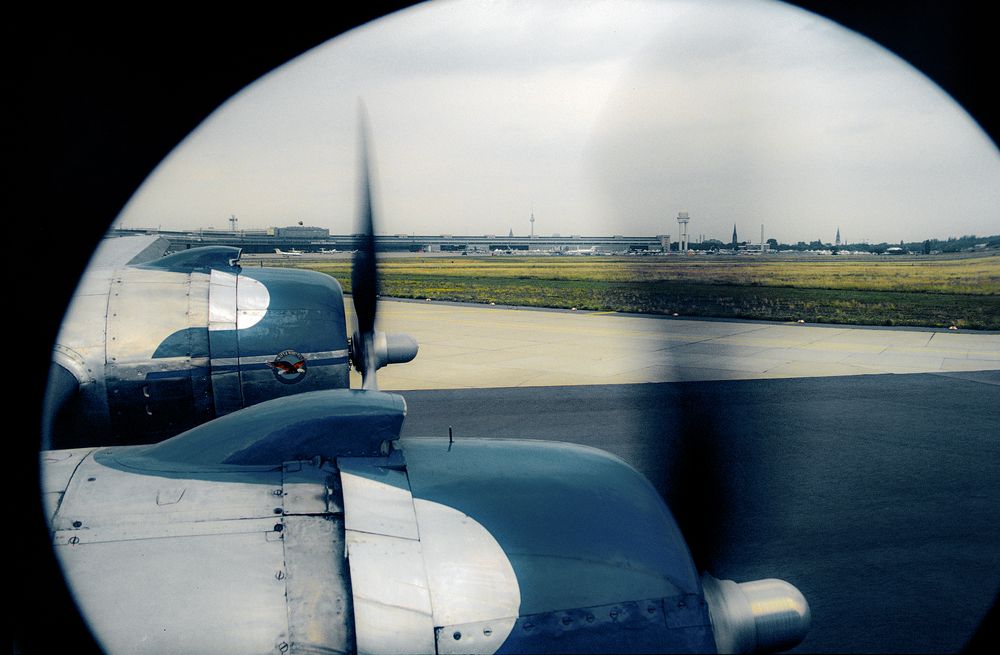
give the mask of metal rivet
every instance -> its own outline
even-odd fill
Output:
[[[275,489],[272,493],[273,496],[281,496],[283,492],[282,489]]]
[[[273,530],[276,532],[282,532],[283,528],[283,524],[277,523],[279,524],[275,524]]]
[[[616,609],[612,610],[611,610],[609,614],[612,619],[617,618],[619,615],[619,611]]]
[[[461,632],[457,631],[453,633],[453,639],[456,640],[456,641],[461,639],[462,635],[461,636]]]
[[[282,508],[278,507],[279,508],[274,508],[273,513],[276,514],[280,514],[283,512]]]
[[[593,622],[595,619],[594,615],[590,614],[588,614],[586,618],[586,621],[589,623]]]
[[[96,481],[96,477],[90,477],[86,480],[89,481]]]
[[[72,536],[68,541],[69,543],[74,545],[79,543],[80,539],[76,536]]]
[[[677,606],[678,608],[682,608],[686,607],[686,602],[682,600],[680,600],[679,602],[678,600]]]
[[[488,637],[492,635],[492,631],[490,627],[485,627],[483,631],[484,636]]]
[[[526,630],[530,630],[534,627],[532,623],[526,621],[523,625],[523,629]]]
[[[564,616],[562,619],[562,624],[564,625],[568,625],[572,622],[572,618],[568,616]]]
[[[277,580],[281,580],[285,578],[285,574],[283,570],[280,570],[275,573],[275,577]]]
[[[285,642],[281,642],[278,646],[278,650],[282,653],[284,653],[288,652],[289,648],[289,644]]]
[[[78,528],[82,526],[82,522],[78,520],[77,521],[73,521],[72,525],[74,528]]]
[[[655,613],[656,609],[655,606],[650,606],[647,608],[647,612],[651,614]]]

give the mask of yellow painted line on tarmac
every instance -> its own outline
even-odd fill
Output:
[[[602,311],[600,312],[590,312],[586,314],[588,315],[593,316],[604,315],[615,314],[618,312],[614,311]]]

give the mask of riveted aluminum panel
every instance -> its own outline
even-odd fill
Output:
[[[337,472],[331,465],[317,466],[312,462],[285,462],[282,468],[283,474],[283,509],[285,515],[325,514],[331,511],[343,511],[339,506],[330,507],[331,492]]]
[[[419,541],[347,530],[346,535],[348,559],[350,571],[358,653],[407,654],[435,653],[434,630],[430,600]]]
[[[345,507],[346,525],[348,530],[413,539],[419,539],[416,518],[405,472],[372,465],[372,460],[364,458],[338,458],[338,463]]]
[[[92,256],[89,266],[91,270],[110,267],[119,267],[153,260],[162,255],[169,246],[169,239],[155,235],[135,235],[120,237],[106,237],[99,243],[95,252]]]
[[[185,537],[221,534],[263,533],[274,539],[281,539],[281,517],[273,518],[206,520],[198,520],[144,523],[134,521],[96,525],[84,524],[80,529],[74,528],[56,531],[53,535],[53,545],[100,543],[104,542],[153,539],[171,537]]]
[[[519,613],[520,591],[515,573],[507,556],[494,537],[473,518],[453,508],[416,497],[413,502],[419,528],[421,545],[431,596],[434,622],[436,626],[471,623],[487,620],[498,622],[489,642],[502,643],[505,634],[501,634],[504,624],[509,630]]]
[[[128,268],[120,270],[113,281],[108,307],[106,380],[110,412],[114,434],[126,440],[145,439],[154,440],[173,435],[214,417],[214,405],[207,395],[208,357],[207,331],[204,321],[207,311],[207,275],[196,281],[192,275],[158,270]]]
[[[63,321],[57,338],[53,359],[72,372],[81,382],[80,391],[76,401],[77,419],[71,429],[87,429],[107,432],[109,424],[109,413],[107,391],[105,383],[106,339],[108,299],[113,271],[109,269],[101,269],[84,275],[73,297]]]
[[[285,516],[283,537],[286,571],[286,583],[291,653],[345,653],[356,651],[351,588],[345,549],[345,535],[342,517],[322,516]]]
[[[111,285],[107,317],[107,360],[109,366],[148,361],[161,343],[172,335],[189,327],[188,315],[190,275],[186,274],[136,268],[124,268],[117,271]]]
[[[55,549],[77,603],[103,649],[112,653],[277,653],[288,640],[284,555],[282,541],[267,538],[274,532],[146,539],[87,544],[57,545]]]
[[[61,501],[63,494],[79,464],[95,449],[44,451],[40,454],[40,477],[43,500],[47,520],[51,523]]]
[[[490,655],[497,652],[509,635],[515,623],[516,618],[509,618],[452,625],[447,625],[436,628],[435,634],[438,655],[454,654],[459,655]]]
[[[239,355],[236,319],[237,275],[213,270],[210,274],[210,284],[208,314],[209,346],[211,357],[211,378],[214,407],[217,416],[228,414],[244,406],[239,368]]]
[[[57,343],[63,344],[83,354],[88,353],[92,350],[99,352],[103,368],[105,334],[109,289],[112,283],[112,271],[106,269],[101,271],[84,275],[67,309],[60,331]]]
[[[209,312],[209,330],[235,330],[237,318],[237,275],[216,270],[211,270],[210,277]]]
[[[172,524],[199,521],[281,518],[281,471],[262,471],[205,474],[205,479],[192,479],[194,475],[172,476],[149,475],[137,470],[122,467],[115,458],[118,452],[125,454],[137,447],[95,451],[83,459],[70,482],[62,503],[53,521],[53,530],[82,530],[111,529],[118,534],[130,530],[145,537],[171,534]]]
[[[698,653],[715,652],[715,645],[707,609],[696,595],[691,606],[677,607],[677,599],[684,596],[621,602],[608,605],[551,611],[520,617],[498,653],[546,652],[551,653]],[[672,625],[665,615],[675,611],[685,616]],[[441,631],[438,640],[439,648],[446,644],[447,629]],[[461,631],[464,639],[463,626],[453,626],[454,630]]]

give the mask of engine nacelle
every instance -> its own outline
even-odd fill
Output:
[[[308,391],[349,387],[349,366],[343,295],[339,282],[327,275],[298,269],[240,267],[238,247],[205,247],[179,252],[147,264],[89,270],[78,287],[55,346],[50,384],[50,439],[46,446],[69,447],[79,444],[74,435],[100,434],[109,436],[105,443],[138,443],[161,440],[211,419],[266,400]]]

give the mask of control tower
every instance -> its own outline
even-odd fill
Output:
[[[687,251],[689,247],[687,225],[690,219],[688,212],[679,212],[677,219],[679,227],[679,251],[682,252]]]

